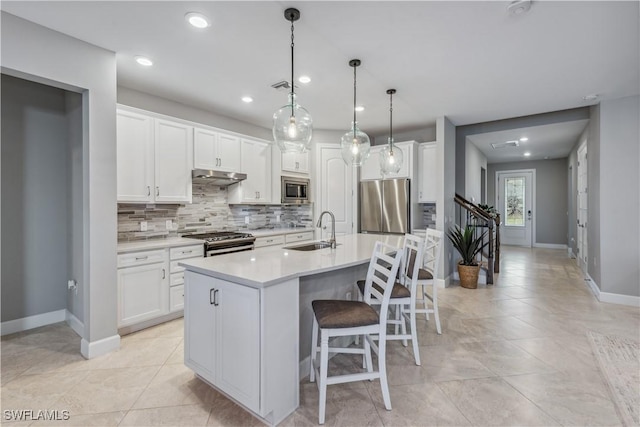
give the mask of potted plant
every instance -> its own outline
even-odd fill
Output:
[[[460,255],[461,259],[458,264],[458,269],[460,280],[460,285],[465,288],[476,289],[477,285],[480,267],[475,258],[489,242],[484,242],[487,232],[477,233],[474,225],[468,225],[463,229],[456,225],[447,232],[447,236]]]

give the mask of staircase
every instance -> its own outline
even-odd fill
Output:
[[[476,236],[481,235],[486,229],[485,243],[488,243],[483,251],[480,255],[478,262],[482,269],[486,271],[486,284],[494,284],[494,274],[499,273],[500,255],[500,215],[496,213],[490,213],[464,198],[457,193],[454,199],[457,209],[457,216],[456,214],[457,225],[464,229],[468,225],[476,226],[475,230]]]

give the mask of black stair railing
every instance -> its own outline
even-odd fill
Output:
[[[499,273],[500,255],[500,215],[486,211],[458,194],[456,194],[454,199],[458,210],[456,217],[458,226],[464,228],[468,225],[474,225],[476,236],[487,230],[484,243],[486,243],[485,250],[480,255],[479,263],[486,271],[487,284],[494,284],[494,273]]]

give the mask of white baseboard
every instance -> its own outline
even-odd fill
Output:
[[[99,340],[91,342],[86,341],[84,338],[81,341],[81,353],[83,357],[87,359],[91,359],[108,353],[115,350],[119,349],[120,345],[120,335],[115,335]]]
[[[538,248],[558,249],[566,249],[568,248],[566,244],[557,244],[539,243],[535,243],[534,242],[533,247]]]
[[[19,332],[47,325],[55,323],[66,321],[66,309],[59,310],[40,314],[3,322],[0,325],[0,333],[2,336]]]
[[[600,302],[631,306],[636,307],[640,307],[640,296],[631,296],[627,295],[602,292],[595,282],[588,273],[584,273],[586,276],[585,280],[588,285],[595,296]]]
[[[66,323],[81,337],[85,336],[84,335],[84,325],[74,314],[67,310],[66,311]]]
[[[448,276],[447,278],[443,279],[436,279],[435,281],[435,285],[439,288],[445,288],[448,286],[450,279]]]

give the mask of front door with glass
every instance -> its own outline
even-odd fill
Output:
[[[502,219],[501,226],[501,244],[531,247],[532,245],[533,217],[534,213],[533,208],[534,195],[533,188],[533,180],[534,172],[530,170],[524,170],[520,171],[497,172],[496,183],[498,197],[497,204]]]

